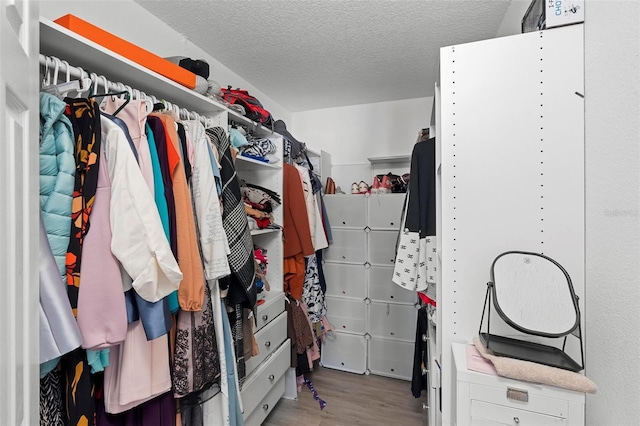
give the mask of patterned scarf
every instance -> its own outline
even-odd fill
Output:
[[[255,265],[253,251],[253,245],[243,204],[238,178],[231,154],[229,140],[223,128],[218,127],[205,130],[212,143],[212,148],[218,150],[221,166],[222,192],[221,196],[223,207],[223,227],[227,236],[231,253],[228,257],[229,264],[232,274],[229,278],[229,300],[231,304],[241,303],[249,308],[255,307],[257,291],[255,284]]]
[[[66,257],[66,262],[68,294],[73,312],[77,317],[77,307],[80,282],[81,258],[83,240],[89,229],[89,218],[94,201],[97,187],[101,133],[99,105],[92,99],[76,99],[66,98],[65,101],[68,105],[65,113],[71,121],[75,137],[75,145],[76,169],[74,190],[73,195],[70,239]]]

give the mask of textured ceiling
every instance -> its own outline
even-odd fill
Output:
[[[510,2],[506,0],[468,1],[464,0],[380,1],[376,0],[346,1],[317,0],[307,1],[259,0],[245,1],[159,1],[135,0],[141,5],[291,112],[338,106],[430,96],[436,79],[439,47],[495,37]]]

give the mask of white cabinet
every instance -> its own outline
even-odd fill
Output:
[[[468,370],[466,360],[466,344],[454,343],[452,347],[454,366],[455,407],[452,414],[452,425],[512,425],[517,426],[536,425],[584,425],[584,414],[585,394],[569,390],[514,380],[498,376]],[[517,399],[509,397],[514,394],[518,395]]]
[[[414,306],[417,300],[416,293],[399,287],[391,281],[395,256],[395,251],[405,194],[379,194],[375,195],[330,195],[325,197],[328,217],[332,226],[333,243],[325,252],[324,272],[327,284],[327,318],[336,332],[336,339],[328,339],[322,350],[322,362],[324,366],[357,373],[369,372],[410,381],[412,371],[417,312]]]

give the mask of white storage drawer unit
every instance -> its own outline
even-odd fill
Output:
[[[255,335],[256,340],[260,353],[257,355],[252,357],[246,361],[246,374],[248,375],[256,369],[265,358],[278,348],[287,338],[287,313],[283,312],[279,316],[257,332]]]
[[[286,340],[286,342],[277,349],[259,368],[246,378],[241,393],[244,411],[243,416],[246,420],[258,406],[260,402],[264,399],[266,395],[271,396],[277,400],[281,397],[284,392],[284,387],[280,393],[270,391],[284,375],[290,364],[290,340]]]
[[[334,338],[327,338],[323,344],[321,359],[322,366],[360,374],[365,374],[367,367],[366,350],[367,342],[364,335],[359,335],[336,332]]]
[[[364,300],[341,298],[335,298],[326,296],[327,312],[327,318],[336,331],[365,334],[366,330],[366,305]]]
[[[274,386],[271,391],[258,405],[246,419],[245,426],[260,426],[275,406],[280,398],[279,395],[283,395],[285,391],[285,376],[282,376]]]
[[[394,378],[407,380],[411,380],[412,374],[414,354],[414,343],[389,339],[383,339],[374,336],[368,341],[369,345],[369,368],[371,373]]]
[[[397,304],[372,302],[369,306],[369,318],[370,334],[373,336],[411,341],[415,341],[416,332],[417,312],[416,308],[412,305],[401,305]]]
[[[353,230],[332,228],[333,243],[325,251],[324,260],[329,261],[349,263],[364,264],[366,260],[366,233],[362,230]]]
[[[585,394],[569,390],[543,385],[535,384],[468,370],[466,366],[466,344],[454,343],[452,347],[454,363],[454,383],[456,391],[453,410],[453,424],[462,425],[512,425],[517,426],[536,425],[584,425],[584,414]],[[509,398],[507,391],[513,391],[523,397],[516,399]]]
[[[396,230],[400,228],[402,209],[406,194],[402,193],[386,194],[371,195],[369,198],[369,221],[368,225],[371,229],[386,230]]]
[[[368,272],[368,282],[369,292],[368,297],[374,302],[384,302],[410,304],[414,305],[417,301],[416,292],[408,290],[395,284],[392,282],[393,268],[391,267],[371,266]]]
[[[367,297],[366,290],[366,274],[367,270],[364,265],[356,265],[327,262],[323,266],[324,273],[326,282],[331,284],[327,286],[326,295],[336,297],[348,297],[363,300]]]
[[[324,197],[325,205],[328,212],[330,212],[330,223],[332,228],[353,228],[364,229],[367,222],[367,197],[358,195],[345,194],[347,195],[333,195]]]
[[[268,292],[265,304],[258,306],[257,311],[258,314],[256,320],[257,323],[256,328],[256,332],[261,329],[283,312],[285,311],[284,296],[283,292],[273,293]]]
[[[394,266],[395,262],[395,250],[398,237],[398,231],[379,231],[373,230],[369,232],[368,255],[368,261],[373,265],[379,265]]]

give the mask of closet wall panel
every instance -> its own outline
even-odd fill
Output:
[[[451,422],[451,342],[465,342],[477,335],[491,263],[496,256],[510,249],[541,253],[558,261],[570,273],[584,317],[584,122],[583,25],[573,26],[442,48],[440,54],[440,90],[441,180],[439,214],[441,218],[441,278],[438,289],[438,309],[442,311],[437,330],[443,341],[438,349],[441,354],[443,397],[443,424]]]

